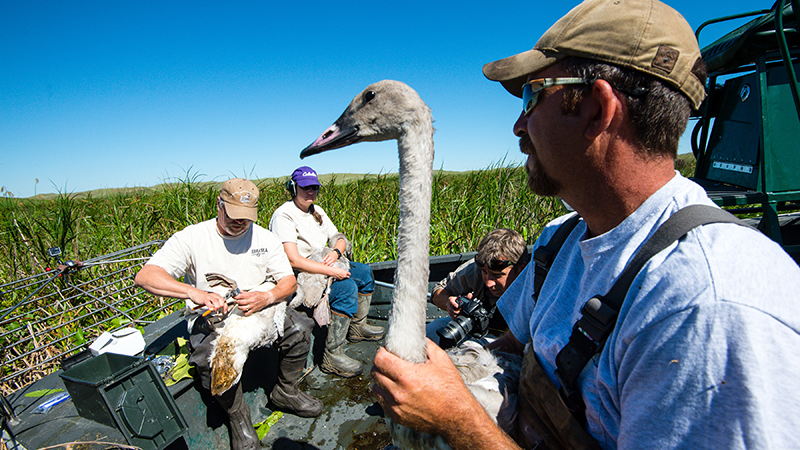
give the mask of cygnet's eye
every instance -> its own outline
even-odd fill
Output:
[[[376,93],[373,91],[368,91],[364,93],[364,103],[368,103],[369,102],[375,97]]]

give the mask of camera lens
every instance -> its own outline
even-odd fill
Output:
[[[458,316],[441,329],[437,330],[437,334],[440,336],[439,344],[441,348],[445,349],[453,347],[463,340],[472,329],[473,327],[472,319],[465,316]]]

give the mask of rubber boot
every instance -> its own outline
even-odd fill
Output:
[[[249,407],[244,401],[241,383],[238,383],[227,391],[215,397],[227,414],[229,418],[230,446],[232,450],[254,450],[260,447],[260,442],[258,438],[251,419]]]
[[[347,316],[331,310],[331,322],[328,326],[328,332],[325,343],[325,348],[323,354],[323,359],[320,368],[323,372],[335,374],[347,378],[353,377],[362,373],[362,364],[346,355],[343,348],[346,341],[346,336],[351,319]]]
[[[367,323],[367,317],[370,306],[372,294],[364,294],[358,293],[358,305],[357,310],[351,320],[347,335],[347,339],[352,342],[365,341],[376,341],[381,339],[385,333],[385,328],[377,326],[372,326]]]
[[[279,369],[278,382],[270,394],[270,399],[275,407],[302,417],[317,417],[322,413],[323,405],[321,401],[305,393],[299,389],[298,384],[303,372],[311,344],[311,331],[314,325],[314,321],[292,309],[288,309],[284,325],[284,333],[278,342]]]
[[[282,410],[293,413],[298,416],[307,418],[319,416],[323,409],[323,402],[300,390],[297,385],[305,367],[306,357],[292,359],[285,356],[279,363],[279,375],[278,382],[270,394],[270,399],[275,406]]]

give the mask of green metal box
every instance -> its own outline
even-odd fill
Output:
[[[161,378],[153,366],[146,359],[116,354],[105,353],[80,363],[60,374],[66,388],[80,416],[116,428],[122,433],[129,444],[147,450],[151,449],[162,450],[186,432],[187,425]]]
[[[772,66],[759,73],[751,73],[726,80],[722,94],[721,104],[703,160],[698,162],[698,177],[771,194],[784,193],[795,193],[791,197],[795,199],[800,188],[800,144],[797,138],[800,133],[800,124],[793,100],[786,71],[782,66]],[[795,70],[800,70],[800,64],[795,64]]]

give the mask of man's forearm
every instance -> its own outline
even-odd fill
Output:
[[[144,265],[140,271],[135,275],[135,283],[150,293],[158,296],[185,299],[190,298],[190,294],[191,290],[196,288],[176,280],[169,275],[165,270],[157,266],[151,265]]]
[[[507,353],[522,355],[525,345],[518,340],[516,338],[510,330],[486,346],[490,350],[496,350]]]
[[[216,310],[220,308],[227,312],[226,301],[217,293],[205,291],[176,280],[169,275],[164,269],[158,266],[146,264],[137,274],[135,278],[135,283],[147,291],[158,296],[184,299],[188,299],[199,306],[204,306],[210,309]]]
[[[444,311],[448,311],[449,297],[453,295],[446,289],[438,289],[432,293],[431,298],[431,302],[436,306]]]
[[[458,427],[449,428],[450,432],[445,432],[443,435],[453,450],[504,450],[508,449],[519,450],[520,448],[507,434],[494,423],[482,407],[476,401],[473,396],[470,400],[475,403],[467,411],[459,415],[461,419]]]

